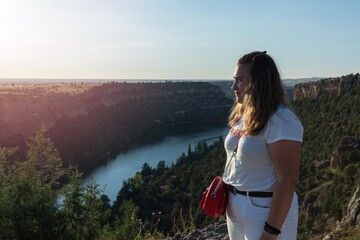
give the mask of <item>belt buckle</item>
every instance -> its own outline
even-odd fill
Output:
[[[233,194],[237,195],[237,191],[236,187],[232,186],[231,185]]]

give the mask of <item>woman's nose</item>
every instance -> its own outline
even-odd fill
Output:
[[[238,90],[237,81],[233,81],[233,83],[231,87],[231,88],[233,91]]]

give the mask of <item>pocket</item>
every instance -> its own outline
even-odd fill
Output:
[[[264,198],[254,197],[250,197],[248,198],[251,205],[257,208],[270,209],[271,206],[272,198]]]

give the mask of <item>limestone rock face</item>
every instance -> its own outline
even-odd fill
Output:
[[[348,151],[352,149],[360,149],[360,139],[348,136],[345,136],[341,141],[339,145],[336,149],[332,154],[330,161],[330,165],[332,168],[336,168],[338,166],[339,162],[339,155],[344,152]]]
[[[346,218],[346,222],[352,225],[354,225],[360,222],[360,215],[359,217],[360,209],[360,188],[358,187],[355,192],[348,205]]]
[[[177,234],[173,237],[172,238],[168,238],[168,240],[227,240],[229,239],[227,230],[226,221],[224,219],[220,220],[220,221],[210,225],[202,229],[198,229],[194,231],[189,233],[185,233]]]
[[[352,74],[340,77],[323,79],[319,81],[315,82],[311,82],[295,85],[293,95],[293,100],[295,101],[307,98],[317,99],[321,94],[326,92],[331,93],[335,93],[337,96],[347,91],[356,86],[360,86],[360,74],[356,74]]]

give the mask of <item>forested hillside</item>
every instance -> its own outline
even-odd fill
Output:
[[[337,220],[345,222],[353,206],[349,206],[349,202],[355,191],[360,185],[360,146],[359,142],[360,134],[360,74],[355,74],[338,78],[326,79],[316,83],[300,85],[295,88],[295,94],[304,88],[316,90],[308,92],[300,91],[306,94],[301,98],[298,94],[293,105],[305,128],[302,159],[301,178],[298,190],[300,196],[302,216],[301,215],[300,229],[304,236],[315,235],[330,231],[335,229]],[[348,231],[345,224],[338,228]],[[359,209],[357,209],[355,215],[359,214]],[[334,238],[339,239],[339,236]]]
[[[187,124],[213,122],[225,122],[227,114],[232,103],[218,87],[205,82],[173,82],[151,83],[125,83],[114,82],[94,85],[89,83],[75,84],[67,84],[36,86],[32,88],[3,86],[3,91],[0,91],[0,123],[1,129],[0,140],[3,146],[15,147],[20,146],[19,154],[25,149],[25,140],[32,135],[43,125],[48,129],[46,135],[53,140],[59,151],[65,165],[74,164],[81,166],[103,161],[113,152],[125,150],[133,144],[152,136],[160,134],[168,129]],[[71,90],[62,91],[66,87]]]

